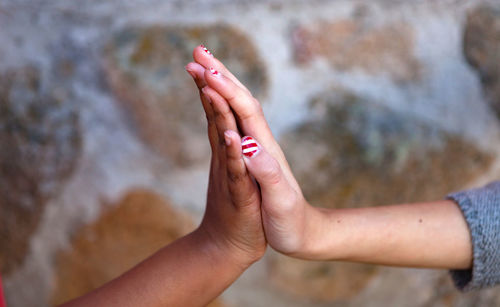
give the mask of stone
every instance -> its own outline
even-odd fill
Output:
[[[461,188],[488,169],[493,159],[491,154],[483,151],[473,144],[457,135],[452,135],[433,124],[417,118],[412,115],[394,111],[348,92],[338,89],[311,99],[311,119],[285,135],[282,140],[283,148],[306,197],[314,203],[336,208],[370,206],[441,199],[448,193]]]
[[[350,71],[361,70],[371,75],[386,75],[398,82],[409,82],[418,80],[421,74],[421,66],[413,52],[415,35],[411,26],[405,23],[396,23],[380,25],[374,25],[361,18],[354,17],[350,19],[342,19],[334,21],[321,20],[297,26],[293,29],[291,39],[295,62],[300,65],[305,65],[318,58],[324,59],[334,68],[341,71]]]
[[[469,64],[476,69],[479,75],[486,95],[497,115],[500,119],[500,5],[486,5],[480,6],[469,12],[464,32],[464,39],[463,43],[464,53]]]
[[[174,26],[124,29],[113,37],[105,49],[105,69],[108,82],[112,90],[125,107],[137,133],[153,150],[167,158],[177,166],[185,167],[202,161],[207,162],[210,155],[206,131],[206,121],[197,90],[191,78],[184,69],[185,65],[192,60],[192,49],[203,42],[252,92],[257,97],[264,97],[268,84],[266,71],[255,47],[245,34],[230,26],[222,25],[200,27],[188,27]]]
[[[500,303],[500,294],[496,288],[484,289],[480,291],[460,292],[454,286],[447,270],[413,269],[408,268],[382,267],[365,290],[346,304],[338,304],[342,306],[354,307],[361,306],[394,306],[417,307],[423,306],[452,307],[481,306],[481,307],[496,306]]]
[[[348,92],[337,89],[329,93],[321,94],[311,100],[309,120],[283,135],[280,142],[295,175],[308,201],[315,205],[332,208],[350,208],[442,199],[448,193],[461,188],[470,181],[488,169],[492,162],[493,157],[462,138],[448,133],[431,124],[406,114],[396,112]],[[270,261],[271,280],[282,290],[320,301],[333,301],[346,300],[356,296],[377,274],[378,267],[367,265],[338,263],[306,262],[274,254]]]
[[[0,263],[0,268],[3,276],[10,274],[22,263],[28,251],[30,237],[36,229],[47,200],[57,192],[63,182],[71,173],[80,154],[81,144],[79,117],[71,103],[69,94],[60,88],[43,84],[40,71],[36,68],[31,66],[8,71],[0,75],[0,196]]]
[[[103,205],[105,210],[95,222],[83,226],[73,234],[69,249],[60,251],[56,257],[55,284],[52,296],[52,301],[55,306],[73,298],[78,297],[100,286],[125,272],[164,246],[193,230],[194,226],[190,217],[183,213],[173,208],[172,204],[152,191],[144,189],[129,190],[117,203]]]
[[[318,261],[312,261],[302,260],[284,256],[279,254],[274,254],[269,261],[269,276],[272,284],[281,290],[298,297],[311,299],[318,302],[327,301],[335,301],[348,300],[360,292],[373,277],[377,272],[377,267],[372,265],[345,263],[338,263]]]

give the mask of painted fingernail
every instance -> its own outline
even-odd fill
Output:
[[[230,146],[231,142],[231,137],[230,139],[229,131],[225,131],[227,132],[224,132],[225,144],[226,146]]]
[[[213,57],[213,55],[203,44],[201,45],[200,45],[203,49],[204,52]]]
[[[210,73],[211,71],[212,75],[219,76],[221,75],[220,72],[219,72],[213,68],[210,68]]]
[[[245,136],[242,140],[242,154],[249,158],[257,155],[260,151],[259,145],[258,144],[253,138],[249,136]]]

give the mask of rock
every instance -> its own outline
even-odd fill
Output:
[[[332,21],[323,20],[297,26],[292,32],[292,46],[297,64],[304,65],[317,58],[325,58],[333,68],[343,71],[362,70],[367,73],[373,75],[385,74],[394,80],[400,82],[417,81],[421,74],[420,63],[413,54],[414,42],[414,32],[410,25],[403,23],[398,23],[376,26],[367,22],[362,18],[355,18]]]
[[[69,100],[69,96],[63,89],[42,84],[40,72],[34,66],[8,71],[0,76],[0,149],[0,205],[0,266],[2,275],[8,275],[22,263],[27,252],[30,238],[38,224],[46,201],[57,192],[64,179],[68,177],[75,165],[80,153],[80,133],[78,116]]]
[[[191,231],[194,227],[190,218],[184,214],[174,209],[171,204],[158,195],[148,190],[139,189],[129,191],[124,197],[115,204],[104,206],[109,208],[94,222],[81,228],[74,235],[69,249],[62,251],[57,255],[55,285],[51,301],[56,305],[89,292],[123,273],[137,264],[164,246]]]
[[[351,94],[336,89],[333,94],[320,95],[311,102],[311,117],[309,121],[284,135],[280,142],[306,198],[313,204],[333,208],[358,207],[441,199],[448,193],[461,188],[472,179],[486,170],[492,161],[492,157],[458,136],[448,134],[435,126],[408,115],[395,112]],[[316,263],[289,259],[281,255],[274,255],[271,259],[271,279],[280,289],[316,300],[335,301],[349,299],[361,291],[376,274],[378,268],[364,265],[337,263]]]
[[[464,34],[464,52],[467,60],[479,73],[486,95],[497,115],[500,119],[500,5],[490,5],[492,6],[483,5],[473,10],[468,14]]]
[[[289,292],[295,296],[311,298],[315,301],[330,301],[347,300],[359,293],[373,277],[377,271],[377,267],[371,265],[310,261],[302,260],[288,257],[278,254],[274,254],[269,261],[269,274],[271,282],[279,289]]]
[[[198,92],[191,78],[184,70],[184,66],[191,61],[193,48],[203,42],[257,97],[264,95],[268,86],[265,69],[256,49],[246,35],[229,26],[219,25],[204,27],[158,27],[126,29],[116,34],[109,43],[105,51],[106,62],[105,67],[106,75],[113,92],[126,107],[137,132],[147,144],[157,152],[165,156],[176,165],[185,166],[202,161],[207,162],[210,155],[206,134],[206,119],[199,100]]]
[[[449,134],[431,123],[425,122],[410,115],[396,112],[349,93],[335,90],[336,94],[323,94],[312,100],[311,107],[312,119],[284,136],[282,142],[284,150],[306,196],[310,200],[321,205],[338,208],[368,206],[440,199],[450,192],[461,188],[477,176],[487,170],[492,161],[492,156],[459,136]]]
[[[351,300],[346,304],[340,304],[338,305],[351,307],[364,306],[394,306],[417,307],[424,306],[447,307],[455,307],[478,306],[484,307],[497,306],[500,302],[500,294],[497,289],[493,288],[479,291],[472,291],[464,293],[457,290],[452,283],[449,272],[445,270],[415,269],[387,267],[381,267],[377,274],[361,294]]]

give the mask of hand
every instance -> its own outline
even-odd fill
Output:
[[[214,109],[221,108],[218,113],[234,122],[233,128],[218,126],[219,135],[225,129],[235,129],[237,122],[243,133],[252,136],[260,141],[260,145],[256,142],[258,151],[251,157],[245,157],[244,161],[248,170],[260,185],[262,200],[262,221],[268,243],[275,249],[280,252],[298,257],[308,258],[308,252],[315,230],[320,211],[311,206],[306,202],[298,185],[278,144],[274,138],[264,116],[260,104],[251,94],[229,71],[223,64],[210,54],[200,45],[194,50],[193,55],[196,62],[188,64],[186,68],[195,78],[199,87],[204,89],[204,95],[213,101]],[[231,109],[236,113],[234,119]],[[239,140],[233,142],[239,144]],[[229,104],[230,108],[225,103]]]
[[[86,295],[68,302],[66,306],[205,306],[236,280],[246,268],[263,256],[266,246],[266,242],[261,220],[260,193],[256,184],[248,173],[242,158],[240,140],[235,119],[225,99],[206,86],[203,67],[198,64],[192,63],[193,70],[188,70],[197,84],[208,121],[208,134],[212,151],[212,155],[206,209],[202,222],[196,230],[164,247],[122,275]]]
[[[260,203],[260,193],[256,184],[248,173],[242,158],[240,139],[235,119],[225,99],[206,85],[204,74],[205,69],[198,64],[190,63],[186,68],[193,78],[200,92],[200,96],[206,115],[208,123],[208,135],[212,151],[206,210],[203,220],[198,231],[207,235],[210,242],[245,267],[258,260],[263,256],[266,246],[266,242],[261,220]]]

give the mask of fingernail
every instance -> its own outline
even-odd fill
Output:
[[[211,105],[212,101],[210,97],[207,93],[206,91],[206,87],[203,87],[202,90],[202,92],[206,100],[207,100]]]
[[[212,75],[219,76],[221,75],[220,72],[219,72],[213,68],[210,68],[210,73],[211,71]]]
[[[203,48],[204,52],[213,57],[213,54],[202,44],[203,45],[199,45]]]
[[[243,155],[250,158],[256,156],[260,151],[259,145],[258,144],[253,138],[249,136],[245,136],[242,140],[242,151]]]
[[[225,144],[226,146],[230,146],[231,142],[231,137],[230,139],[229,131],[225,131],[227,132],[224,132]]]
[[[189,70],[187,66],[185,66],[185,68],[186,72],[192,76],[193,78],[197,78],[196,77],[193,71]]]

